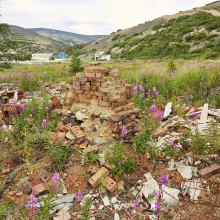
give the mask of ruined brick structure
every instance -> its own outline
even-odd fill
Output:
[[[71,77],[70,82],[69,89],[73,94],[72,99],[63,101],[65,105],[71,105],[73,100],[76,103],[80,103],[86,105],[95,105],[100,107],[106,110],[113,110],[114,113],[127,110],[134,108],[134,104],[132,104],[130,100],[132,97],[132,85],[127,84],[127,80],[120,79],[119,71],[115,69],[111,71],[107,68],[85,68],[84,72],[76,73],[76,76]]]
[[[119,139],[123,127],[127,129],[127,136],[123,139],[130,139],[138,131],[139,109],[135,109],[135,105],[131,103],[132,93],[132,86],[128,84],[126,80],[121,79],[118,69],[109,70],[108,68],[97,68],[85,68],[84,72],[76,73],[76,76],[71,77],[68,83],[64,85],[66,91],[62,96],[60,101],[63,107],[64,112],[70,110],[77,118],[77,112],[82,110],[82,117],[80,126],[88,139],[97,143],[100,141],[100,137],[106,139],[112,137]]]

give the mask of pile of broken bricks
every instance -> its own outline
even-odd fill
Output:
[[[100,164],[93,165],[85,169],[83,161],[80,156],[77,160],[72,160],[67,169],[61,174],[62,178],[59,185],[59,191],[55,198],[57,205],[51,212],[59,215],[53,220],[60,220],[77,219],[81,216],[80,212],[76,211],[74,198],[75,194],[73,188],[77,188],[77,185],[84,185],[83,194],[91,198],[92,202],[90,213],[90,219],[112,219],[116,220],[121,219],[123,220],[135,218],[135,213],[133,207],[133,200],[138,199],[140,203],[139,215],[146,219],[153,219],[154,213],[146,208],[146,200],[150,194],[158,190],[158,180],[165,171],[168,177],[168,184],[164,191],[164,203],[166,206],[163,213],[170,219],[180,219],[181,211],[178,210],[187,202],[191,205],[204,204],[212,206],[213,210],[220,207],[220,176],[219,155],[213,155],[207,156],[193,155],[188,153],[180,158],[173,159],[161,157],[159,160],[148,163],[150,156],[148,152],[147,155],[134,157],[136,164],[136,170],[127,176],[123,176],[121,181],[114,180],[109,173],[110,168],[106,165],[105,161],[99,160]],[[80,105],[71,95],[71,83],[70,86],[63,83],[62,86],[67,87],[66,99],[61,98],[61,100],[56,96],[52,96],[50,105],[62,118],[57,124],[56,132],[48,133],[53,141],[60,140],[68,147],[78,144],[82,150],[81,154],[86,154],[92,152],[98,152],[107,141],[109,137],[119,139],[122,128],[125,127],[128,131],[127,137],[129,141],[139,131],[138,124],[142,116],[139,109],[132,108],[127,110],[122,108],[116,113],[110,109],[100,108],[101,106],[96,106]],[[153,136],[156,147],[160,148],[165,141],[169,139],[174,141],[177,147],[181,148],[181,132],[185,129],[193,129],[197,126],[201,133],[207,129],[207,126],[211,120],[216,120],[220,118],[220,110],[213,109],[209,109],[206,103],[204,107],[198,108],[191,106],[185,108],[183,117],[170,114],[168,120],[164,120],[157,129]],[[26,184],[18,187],[17,191],[5,191],[4,199],[9,200],[17,204],[21,204],[22,198],[25,202],[25,195],[33,191],[36,197],[44,196],[49,188],[48,179],[42,177],[33,180]],[[13,170],[13,161],[5,161],[1,175],[6,176],[9,172]],[[79,164],[85,173],[71,174],[67,171],[72,166],[74,171]],[[197,114],[201,114],[201,118],[196,118],[187,123],[184,117],[192,116],[193,111]],[[104,185],[108,191],[98,189],[97,187],[101,182],[102,177],[104,177]],[[186,194],[182,194],[183,189],[187,189]],[[161,113],[166,108],[161,106]],[[101,70],[94,69],[95,73]],[[114,76],[109,76],[118,81]],[[86,85],[80,83],[80,87]],[[84,74],[90,72],[85,70]],[[83,82],[93,82],[92,81],[81,81]]]

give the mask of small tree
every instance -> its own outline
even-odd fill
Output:
[[[168,63],[168,72],[175,72],[177,68],[176,69],[176,65],[173,59],[171,59]]]
[[[81,66],[82,63],[80,59],[77,55],[78,54],[73,54],[70,66],[70,72],[75,74],[75,73],[83,71],[84,68]]]

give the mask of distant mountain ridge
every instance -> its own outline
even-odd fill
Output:
[[[85,35],[79,34],[63,31],[51,29],[45,28],[28,28],[27,30],[38,34],[47,38],[55,40],[60,42],[68,46],[71,46],[75,44],[87,43],[89,42],[105,36],[107,35]]]

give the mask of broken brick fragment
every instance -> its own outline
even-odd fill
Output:
[[[85,135],[78,126],[73,126],[75,127],[71,127],[70,130],[74,136],[78,139],[80,138],[84,138],[85,136]]]

